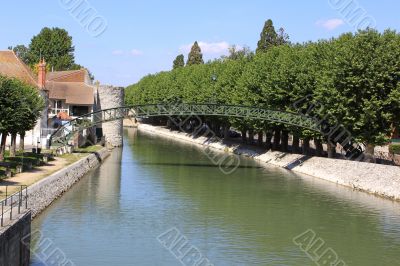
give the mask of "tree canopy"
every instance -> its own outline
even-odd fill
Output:
[[[75,48],[72,43],[72,38],[66,30],[58,28],[50,28],[44,27],[39,34],[33,37],[29,46],[29,61],[30,65],[38,63],[41,58],[45,58],[48,64],[56,71],[71,69],[75,63],[74,58],[74,54]]]
[[[389,29],[382,33],[372,29],[366,29],[355,34],[347,33],[337,38],[301,44],[292,44],[267,46],[267,50],[254,56],[237,56],[234,49],[231,58],[227,57],[202,65],[193,65],[145,77],[139,82],[127,88],[127,103],[132,104],[144,104],[168,102],[208,103],[215,99],[218,103],[246,105],[292,112],[305,112],[311,105],[318,106],[311,114],[317,121],[326,120],[332,125],[345,128],[353,138],[360,142],[372,145],[381,145],[388,141],[393,128],[399,126],[400,118],[400,34]],[[303,139],[305,143],[311,138],[319,143],[326,140],[332,132],[323,135],[294,127],[226,118],[220,118],[218,124],[228,123],[239,129],[243,129],[252,132],[282,132],[282,137],[288,132]],[[297,100],[307,98],[303,105],[296,105]],[[206,118],[210,121],[216,121],[211,118]],[[273,25],[267,22],[267,27]]]
[[[0,132],[2,136],[0,148],[0,160],[2,160],[4,154],[6,137],[10,134],[14,136],[19,133],[25,134],[23,132],[33,129],[44,108],[44,100],[40,95],[38,89],[16,79],[0,76]]]
[[[78,70],[84,67],[75,63],[75,49],[72,38],[65,29],[57,28],[51,28],[45,27],[40,32],[40,33],[32,37],[31,41],[28,47],[24,45],[17,45],[14,47],[10,46],[9,49],[14,51],[19,58],[25,63],[30,66],[32,70],[36,71],[36,66],[41,58],[45,58],[49,70],[59,71],[72,70]]]

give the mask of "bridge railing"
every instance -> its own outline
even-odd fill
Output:
[[[307,129],[324,134],[323,127],[330,128],[326,121],[316,121],[311,117],[297,113],[246,106],[227,105],[203,103],[199,104],[193,103],[164,103],[160,104],[153,104],[130,106],[123,106],[94,112],[80,117],[69,122],[53,134],[50,139],[51,145],[57,144],[66,145],[71,137],[74,133],[93,126],[100,123],[104,123],[127,117],[144,118],[148,117],[161,116],[224,116],[267,121],[280,124],[284,124]],[[335,135],[329,135],[329,138],[334,140],[333,143],[340,143],[347,152],[346,157],[359,157],[363,152],[363,148],[352,140],[348,139],[346,134],[342,135],[342,131],[338,131]]]
[[[0,190],[1,194],[5,194],[5,198],[1,200],[0,226],[2,227],[7,225],[11,221],[18,215],[27,210],[28,210],[28,187],[24,185],[17,186],[13,185],[9,185],[5,186],[0,186]],[[17,188],[17,192],[11,192],[16,190]]]

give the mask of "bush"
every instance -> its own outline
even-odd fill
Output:
[[[391,144],[389,147],[389,152],[393,154],[400,154],[400,144]]]

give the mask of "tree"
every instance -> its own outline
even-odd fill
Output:
[[[188,66],[193,65],[204,64],[203,56],[201,50],[200,45],[199,47],[197,40],[192,47],[188,57],[187,64]]]
[[[290,43],[290,39],[288,34],[285,32],[284,28],[280,27],[278,31],[277,42],[276,44],[278,45],[282,45]]]
[[[24,132],[33,128],[44,107],[44,102],[38,92],[37,88],[33,87],[18,80],[0,76],[0,132],[2,136],[0,144],[0,161],[4,160],[4,155],[7,136],[11,133],[11,140],[12,148],[11,146],[10,156],[14,156],[16,148],[15,144],[16,142],[16,137],[18,133]]]
[[[342,124],[355,140],[367,144],[367,153],[373,155],[374,145],[381,145],[388,142],[393,124],[398,124],[400,102],[398,97],[400,92],[399,88],[400,74],[400,51],[399,47],[400,37],[398,33],[388,30],[382,34],[372,29],[367,29],[354,34],[350,33],[344,34],[331,42],[330,47],[332,56],[328,57],[328,66],[323,68],[325,70],[318,75],[319,85],[315,93],[315,98],[325,106],[327,113],[334,114],[338,124]]]
[[[257,53],[261,52],[265,52],[271,47],[276,45],[277,34],[274,27],[273,23],[271,19],[268,19],[265,23],[264,27],[260,35],[260,39],[257,45],[257,49],[256,51]]]
[[[229,55],[227,56],[222,56],[222,59],[225,60],[238,60],[250,58],[254,56],[254,54],[248,46],[244,46],[243,48],[237,47],[236,45],[232,45],[234,46],[229,47]]]
[[[39,34],[33,37],[29,46],[29,55],[28,64],[32,67],[36,65],[40,60],[41,58],[45,58],[50,68],[56,71],[69,70],[73,69],[75,66],[75,61],[74,54],[75,48],[72,42],[72,38],[66,30],[58,28],[51,28],[43,28]]]
[[[45,106],[45,101],[41,96],[36,89],[29,86],[22,86],[22,92],[23,98],[21,98],[20,102],[23,109],[23,123],[20,124],[17,131],[20,136],[20,145],[19,150],[22,151],[24,150],[24,139],[26,131],[32,130],[35,126],[38,120],[41,116],[43,110]],[[16,146],[14,141],[13,149],[14,147],[14,154],[15,152]]]
[[[231,125],[242,132],[243,140],[248,133],[250,140],[255,132],[260,136],[264,133],[268,148],[274,132],[274,147],[288,150],[288,133],[293,135],[293,152],[300,152],[300,138],[303,142],[303,153],[310,151],[310,141],[314,140],[316,156],[323,156],[323,141],[328,143],[328,156],[333,157],[336,153],[336,144],[340,143],[346,152],[351,151],[355,141],[367,144],[367,152],[373,153],[373,146],[384,144],[388,141],[393,127],[400,127],[400,34],[387,29],[383,34],[371,29],[355,33],[346,33],[337,38],[302,44],[290,44],[283,30],[279,30],[275,43],[271,41],[266,51],[255,55],[237,50],[235,46],[230,49],[230,56],[205,64],[182,68],[145,77],[141,81],[127,89],[128,104],[171,102],[204,103],[214,99],[216,103],[222,104],[243,105],[299,113],[314,119],[315,123],[322,126],[321,132],[270,122],[228,118],[213,118],[207,117],[203,120],[217,135],[222,127],[225,131]]]
[[[29,60],[30,52],[29,48],[24,45],[18,45],[14,47],[9,47],[9,50],[15,51],[14,52],[25,64],[29,64]]]
[[[45,58],[47,62],[47,66],[49,71],[79,70],[85,67],[75,63],[74,50],[75,49],[72,43],[72,38],[66,30],[57,28],[43,28],[39,34],[33,37],[29,46],[22,45],[18,45],[14,47],[10,46],[8,48],[9,50],[13,50],[16,55],[26,64],[30,66],[33,71],[37,71],[36,66],[41,58]],[[92,73],[88,70],[92,82],[95,78]]]
[[[256,53],[265,52],[271,48],[271,47],[285,44],[289,43],[289,38],[288,34],[286,34],[283,28],[280,28],[278,34],[275,30],[275,28],[271,19],[270,19],[265,22],[265,23],[264,27],[260,35],[260,39],[257,45],[257,48]]]
[[[180,56],[179,54],[173,62],[173,69],[178,69],[176,68],[184,67],[185,65],[184,59],[184,55],[182,53]]]

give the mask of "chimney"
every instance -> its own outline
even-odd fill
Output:
[[[46,63],[44,59],[44,58],[39,62],[38,67],[38,87],[43,90],[45,89],[46,81]]]

